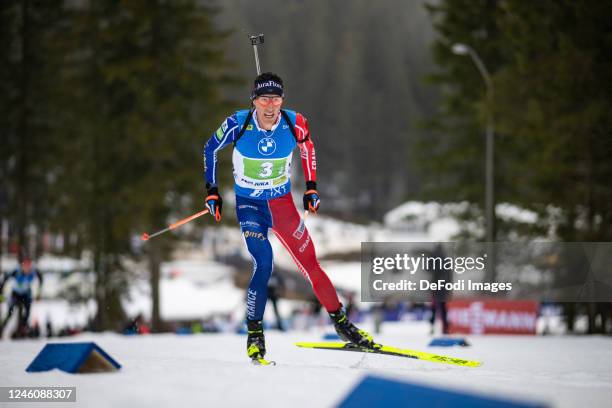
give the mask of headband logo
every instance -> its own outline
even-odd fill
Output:
[[[257,89],[260,89],[266,87],[274,87],[282,89],[282,86],[279,84],[271,80],[266,82],[261,83],[257,83]]]

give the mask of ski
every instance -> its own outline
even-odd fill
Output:
[[[253,359],[252,357],[252,364],[254,365],[271,366],[275,366],[276,364],[276,362],[275,361],[267,360],[263,358],[254,357]]]
[[[478,367],[482,365],[482,362],[468,360],[425,352],[405,349],[400,349],[395,347],[378,344],[373,348],[362,347],[351,343],[335,342],[299,342],[294,344],[299,347],[306,348],[349,351],[388,355],[403,357],[454,365],[468,367]]]

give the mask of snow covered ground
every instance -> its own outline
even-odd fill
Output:
[[[484,394],[542,401],[553,407],[609,407],[612,396],[612,338],[592,336],[538,336],[470,336],[471,348],[428,348],[427,324],[408,322],[403,323],[386,323],[377,339],[392,345],[483,361],[484,365],[478,368],[465,368],[395,357],[345,352],[301,349],[292,345],[296,341],[320,341],[322,331],[280,333],[273,331],[267,332],[268,357],[277,361],[276,367],[256,367],[248,363],[245,354],[245,337],[233,334],[214,334],[183,336],[170,334],[127,337],[115,334],[85,334],[61,341],[94,341],[124,366],[118,373],[74,375],[58,371],[28,374],[24,370],[45,344],[46,340],[8,341],[0,342],[0,386],[77,386],[77,403],[53,403],[54,407],[154,407],[173,406],[236,407],[253,406],[280,407],[335,407],[365,375],[372,374],[409,382]],[[0,403],[0,407],[16,406],[27,407],[27,403],[14,404]]]
[[[390,345],[483,361],[484,365],[478,368],[464,368],[395,357],[345,352],[299,349],[292,344],[297,341],[320,341],[323,331],[267,332],[268,357],[278,362],[277,367],[253,367],[246,358],[244,336],[229,333],[183,336],[170,334],[129,337],[113,334],[84,334],[71,338],[53,339],[52,342],[94,341],[124,366],[120,372],[111,374],[72,375],[57,371],[33,374],[26,373],[25,369],[45,344],[47,340],[0,341],[0,386],[77,386],[77,404],[68,403],[64,406],[105,407],[194,406],[223,407],[265,406],[270,407],[332,407],[337,405],[365,375],[372,374],[409,382],[484,394],[542,401],[553,407],[608,407],[612,397],[612,338],[592,336],[470,336],[470,348],[427,348],[430,339],[427,323],[409,321],[400,323],[385,323],[383,333],[376,340]],[[319,216],[308,218],[306,222],[320,255],[357,252],[362,241],[446,241],[459,231],[459,224],[451,217],[440,217],[446,210],[433,204],[408,203],[386,217],[384,225],[361,226]],[[242,318],[244,311],[244,291],[233,286],[231,273],[224,265],[216,264],[205,257],[193,259],[181,256],[162,265],[161,308],[164,318],[204,318],[212,313],[232,314]],[[52,299],[60,286],[60,272],[73,269],[86,269],[86,265],[68,265],[69,259],[58,262],[52,258],[38,261],[41,268],[50,272],[43,291],[45,299],[33,306],[32,317],[42,324],[51,317],[55,326],[82,325],[95,312],[95,304],[70,306],[66,300]],[[329,260],[322,264],[338,288],[360,293],[360,266],[358,262],[344,262]],[[151,306],[148,284],[144,277],[133,281],[124,306],[130,315],[142,312],[147,316]],[[218,242],[218,247],[246,251],[238,228],[226,228],[221,236],[228,242]],[[273,239],[277,264],[294,269],[293,261]],[[281,313],[286,317],[296,305],[282,300]],[[515,214],[509,209],[508,214],[533,223],[528,213]],[[13,261],[1,263],[7,272],[15,266]],[[10,404],[0,402],[0,406],[29,406],[25,403]],[[204,246],[194,251],[201,255],[207,251]]]

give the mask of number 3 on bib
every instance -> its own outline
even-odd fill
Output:
[[[263,178],[267,178],[271,176],[273,171],[274,163],[272,162],[265,162],[261,163],[261,171],[258,175]]]

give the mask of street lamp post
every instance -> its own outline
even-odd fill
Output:
[[[470,46],[461,43],[457,43],[452,46],[452,52],[457,55],[469,55],[480,73],[485,83],[487,92],[487,100],[489,107],[487,116],[486,135],[485,197],[486,241],[492,244],[495,240],[496,231],[495,226],[495,219],[494,174],[494,128],[493,115],[490,109],[492,105],[494,90],[490,75],[484,64],[479,56]],[[495,251],[488,251],[494,259],[490,259],[489,276],[492,282],[495,277]]]

